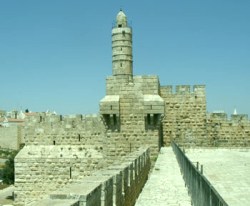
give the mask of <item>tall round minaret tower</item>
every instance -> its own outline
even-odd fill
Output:
[[[112,71],[114,76],[123,75],[123,76],[127,76],[132,78],[133,72],[133,68],[132,47],[132,28],[127,25],[127,18],[123,11],[121,9],[117,15],[115,27],[112,30]]]

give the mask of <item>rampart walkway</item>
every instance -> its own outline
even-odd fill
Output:
[[[199,163],[203,165],[203,173],[227,203],[231,206],[245,206],[250,205],[250,148],[236,148],[232,149],[220,148],[214,148],[206,149],[202,148],[198,149],[190,149],[186,150],[187,157],[194,162],[198,161]]]
[[[187,189],[181,174],[179,166],[174,153],[171,147],[163,147],[160,152],[153,171],[150,176],[149,179],[144,187],[142,192],[139,197],[136,203],[136,206],[150,206],[154,205],[161,206],[191,206],[191,199],[188,195]]]

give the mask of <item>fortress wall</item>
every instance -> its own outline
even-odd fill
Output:
[[[138,150],[142,145],[145,146],[150,147],[150,155],[152,159],[158,155],[159,147],[159,135],[158,131],[151,131],[145,132],[136,130],[133,132],[124,132],[118,133],[114,132],[110,133],[107,134],[107,141],[105,141],[104,146],[104,152],[108,158],[108,162],[111,163],[118,159],[116,158],[119,157],[123,157],[130,153]]]
[[[219,146],[223,147],[246,146],[250,146],[250,123],[247,115],[243,114],[231,115],[230,119],[225,112],[218,112],[207,114],[206,111],[206,104],[205,87],[201,85],[196,85],[192,87],[188,85],[179,85],[174,88],[171,86],[161,86],[161,96],[165,101],[165,115],[162,122],[163,126],[163,138],[164,144],[169,145],[172,139],[182,145],[189,146]]]
[[[79,205],[98,206],[102,205],[107,206],[113,205],[120,206],[125,205],[130,206],[134,205],[136,200],[140,193],[148,177],[149,172],[150,168],[150,158],[148,149],[141,149],[128,155],[121,161],[117,162],[105,169],[103,169],[93,173],[91,176],[85,178],[80,181],[68,185],[54,192],[52,192],[48,198],[35,202],[29,206],[54,205],[59,202],[63,205],[72,205],[77,202]]]
[[[15,158],[15,199],[17,203],[21,205],[42,197],[57,189],[62,187],[71,182],[81,179],[86,176],[91,175],[95,171],[107,166],[106,160],[102,154],[94,149],[94,147],[74,146],[37,146],[31,145],[29,146],[25,146]]]
[[[206,129],[206,101],[205,86],[201,85],[195,85],[192,87],[188,85],[179,85],[175,87],[175,93],[172,86],[161,86],[161,96],[165,101],[165,114],[164,118],[162,122],[163,128],[163,141],[164,145],[170,145],[171,140],[174,140],[179,143],[186,145],[206,145],[208,140],[207,140],[205,131]]]
[[[40,115],[36,117],[27,121],[27,125],[25,131],[25,144],[28,145],[91,145],[95,144],[97,148],[100,148],[102,144],[103,138],[105,132],[105,128],[99,116],[91,115],[84,116],[78,115],[66,117],[63,117],[59,115],[46,116],[44,115]]]
[[[206,128],[208,138],[210,142],[209,141],[209,145],[213,146],[224,147],[249,147],[250,145],[250,121],[248,120],[248,116],[243,114],[237,115],[231,115],[231,117],[229,120],[226,113],[212,113],[208,115],[207,122],[207,130]]]

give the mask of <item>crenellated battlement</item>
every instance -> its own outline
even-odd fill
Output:
[[[245,147],[250,145],[250,122],[248,118],[248,115],[244,114],[237,114],[227,115],[225,112],[221,111],[211,113],[207,114],[206,131],[206,135],[209,140],[209,145],[214,146],[230,147],[234,146],[241,147]]]
[[[205,85],[178,85],[174,86],[170,85],[165,85],[167,86],[161,86],[161,94],[164,95],[176,94],[179,95],[193,94],[200,95],[205,95]]]
[[[246,114],[233,114],[229,115],[226,113],[222,111],[215,111],[217,112],[209,113],[207,115],[208,120],[217,121],[222,121],[222,122],[224,121],[230,123],[249,123],[248,115]]]
[[[64,115],[66,116],[54,114],[41,113],[37,113],[36,115],[28,117],[26,119],[27,124],[29,125],[33,123],[33,124],[46,123],[59,123],[66,122],[64,123],[73,122],[82,122],[91,121],[95,121],[100,119],[100,116],[97,114],[81,115],[83,114]]]
[[[231,121],[236,122],[240,122],[238,121],[244,122],[248,122],[249,121],[248,116],[247,114],[232,114],[231,117]]]
[[[99,115],[94,114],[92,115],[70,115],[64,116],[60,115],[41,113],[39,113],[35,116],[30,117],[26,120],[25,133],[25,144],[28,145],[74,145],[87,144],[91,145],[94,143],[99,146],[101,137],[102,137],[105,130],[105,127]]]
[[[209,118],[207,119],[216,120],[223,121],[227,121],[228,120],[228,116],[225,112],[221,111],[215,111],[217,112],[209,113],[208,113],[207,117]]]

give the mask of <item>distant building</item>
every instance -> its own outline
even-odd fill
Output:
[[[24,135],[25,119],[32,116],[34,116],[38,113],[24,113],[21,111],[17,111],[5,112],[5,111],[1,113],[3,114],[0,118],[0,148],[8,149],[12,149],[16,150],[20,148],[24,143]]]
[[[0,110],[0,118],[4,117],[5,115],[6,117],[6,111],[4,110]]]

